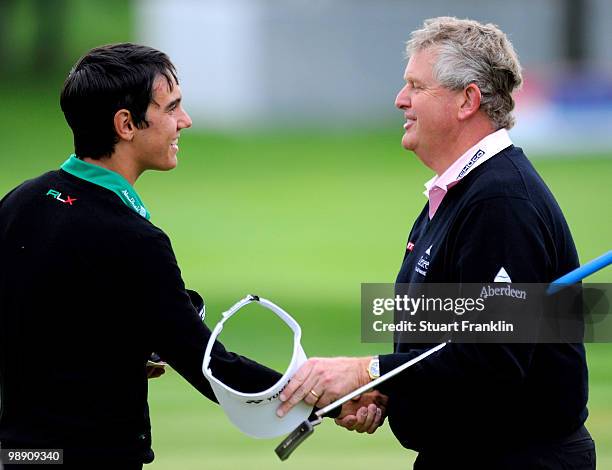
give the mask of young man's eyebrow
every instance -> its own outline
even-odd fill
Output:
[[[165,110],[166,111],[168,111],[179,104],[181,102],[182,98],[183,97],[179,97],[177,98],[166,105]]]

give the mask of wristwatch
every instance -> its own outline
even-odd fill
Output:
[[[374,380],[380,377],[380,373],[379,358],[378,356],[374,356],[370,361],[368,366],[367,371],[371,380]]]

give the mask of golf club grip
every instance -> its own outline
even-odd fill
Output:
[[[307,420],[303,422],[293,431],[275,448],[275,452],[282,461],[286,460],[296,448],[310,436],[314,431],[314,425],[309,421]]]

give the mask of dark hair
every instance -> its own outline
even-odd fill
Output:
[[[148,127],[145,115],[152,98],[154,80],[161,75],[167,80],[170,89],[178,82],[175,68],[167,55],[155,49],[145,46],[128,43],[122,43],[102,46],[92,49],[75,64],[64,83],[60,98],[60,106],[73,133],[75,152],[78,157],[89,157],[95,159],[111,155],[119,139],[115,132],[113,119],[116,112],[121,109],[127,109],[131,114],[135,125],[139,128]]]

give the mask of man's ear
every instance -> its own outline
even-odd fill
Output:
[[[460,107],[458,113],[459,120],[465,120],[477,113],[480,108],[482,94],[477,84],[471,83],[463,90],[460,96]]]
[[[114,125],[115,131],[118,136],[121,140],[132,141],[134,137],[136,127],[133,121],[132,117],[131,112],[125,109],[120,109],[115,113],[114,118]]]

